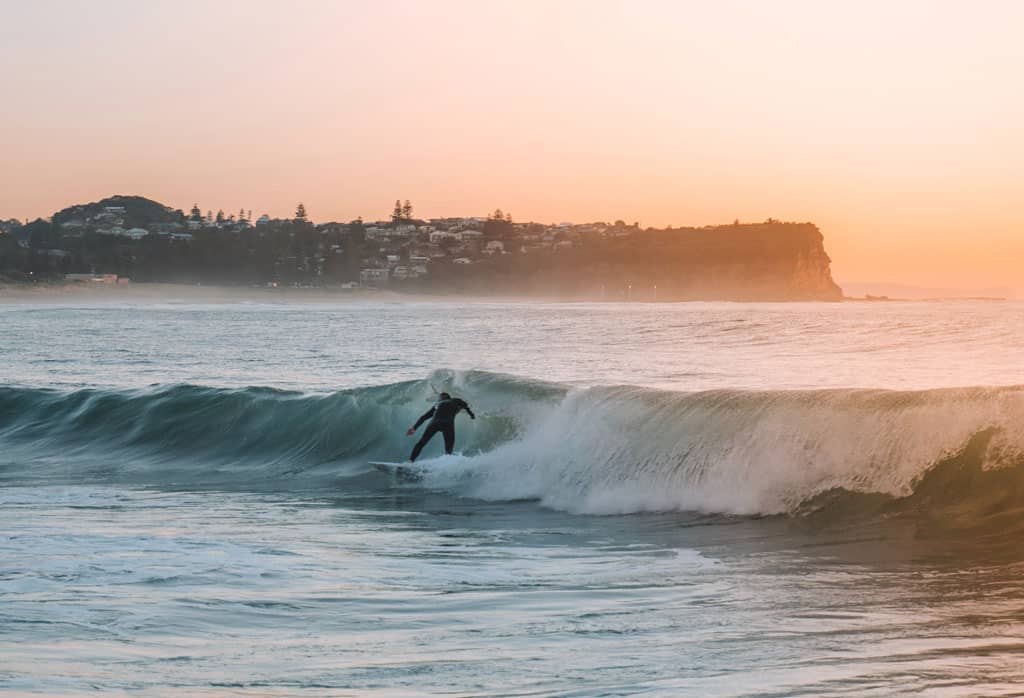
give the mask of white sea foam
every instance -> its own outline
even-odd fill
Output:
[[[986,468],[1024,461],[1024,388],[982,388],[905,392],[868,390],[678,393],[621,387],[578,390],[534,415],[521,436],[474,458],[440,463],[425,478],[428,485],[487,500],[536,499],[550,507],[583,513],[606,514],[675,510],[691,510],[735,514],[773,514],[789,511],[808,499],[833,488],[906,497],[931,466],[962,451],[974,435],[991,428],[995,435],[986,452]]]

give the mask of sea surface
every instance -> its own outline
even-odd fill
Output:
[[[172,294],[160,302],[117,296],[0,301],[0,694],[62,696],[1021,696],[1024,688],[1024,302],[591,304],[321,300],[263,294],[248,302],[201,302]],[[465,398],[478,418],[458,417],[456,454],[443,456],[440,436],[426,448],[413,483],[373,470],[368,461],[405,459],[413,441],[404,432],[443,389]]]

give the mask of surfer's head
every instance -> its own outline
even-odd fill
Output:
[[[446,392],[442,392],[439,394],[439,398],[443,400],[451,399],[451,395]]]

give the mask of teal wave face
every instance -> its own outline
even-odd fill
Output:
[[[439,375],[429,379],[315,395],[266,388],[222,389],[191,385],[159,386],[141,391],[89,390],[69,391],[0,387],[0,440],[7,453],[0,467],[5,477],[112,477],[161,483],[222,482],[233,475],[254,480],[283,479],[370,460],[404,460],[413,442],[403,432],[432,404],[436,384],[451,385],[451,376]],[[470,456],[516,435],[516,420],[499,411],[485,411],[477,421],[459,419],[459,449]],[[519,384],[494,374],[469,375],[475,393],[486,393],[483,403],[511,405],[559,390]]]
[[[0,481],[114,481],[178,487],[194,486],[308,488],[347,477],[353,486],[377,488],[391,486],[366,466],[369,461],[404,461],[413,443],[404,432],[431,404],[439,389],[467,398],[479,418],[458,418],[456,447],[463,457],[435,461],[419,486],[483,500],[533,499],[551,507],[590,515],[682,510],[747,515],[819,512],[823,507],[867,509],[870,496],[922,502],[926,488],[957,462],[972,472],[1014,469],[1024,462],[1024,389],[1016,387],[897,391],[871,390],[671,392],[626,386],[576,388],[492,373],[437,371],[426,379],[318,395],[265,388],[223,389],[191,385],[157,386],[142,390],[58,390],[0,387]],[[999,478],[956,479],[965,497],[980,494]],[[423,454],[429,460],[442,452],[439,438]],[[939,500],[933,491],[927,498],[930,507]]]

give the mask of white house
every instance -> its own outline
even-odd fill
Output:
[[[498,254],[503,254],[505,250],[503,242],[495,240],[487,243],[484,249],[484,253],[489,255]]]
[[[430,233],[429,237],[430,243],[437,243],[443,240],[451,240],[462,241],[462,233],[445,231],[435,231]]]
[[[386,284],[389,277],[389,270],[385,268],[366,268],[360,270],[360,281],[365,285],[371,285]]]
[[[472,264],[472,261],[468,258],[464,257],[460,257],[453,260],[454,264],[467,265]]]

